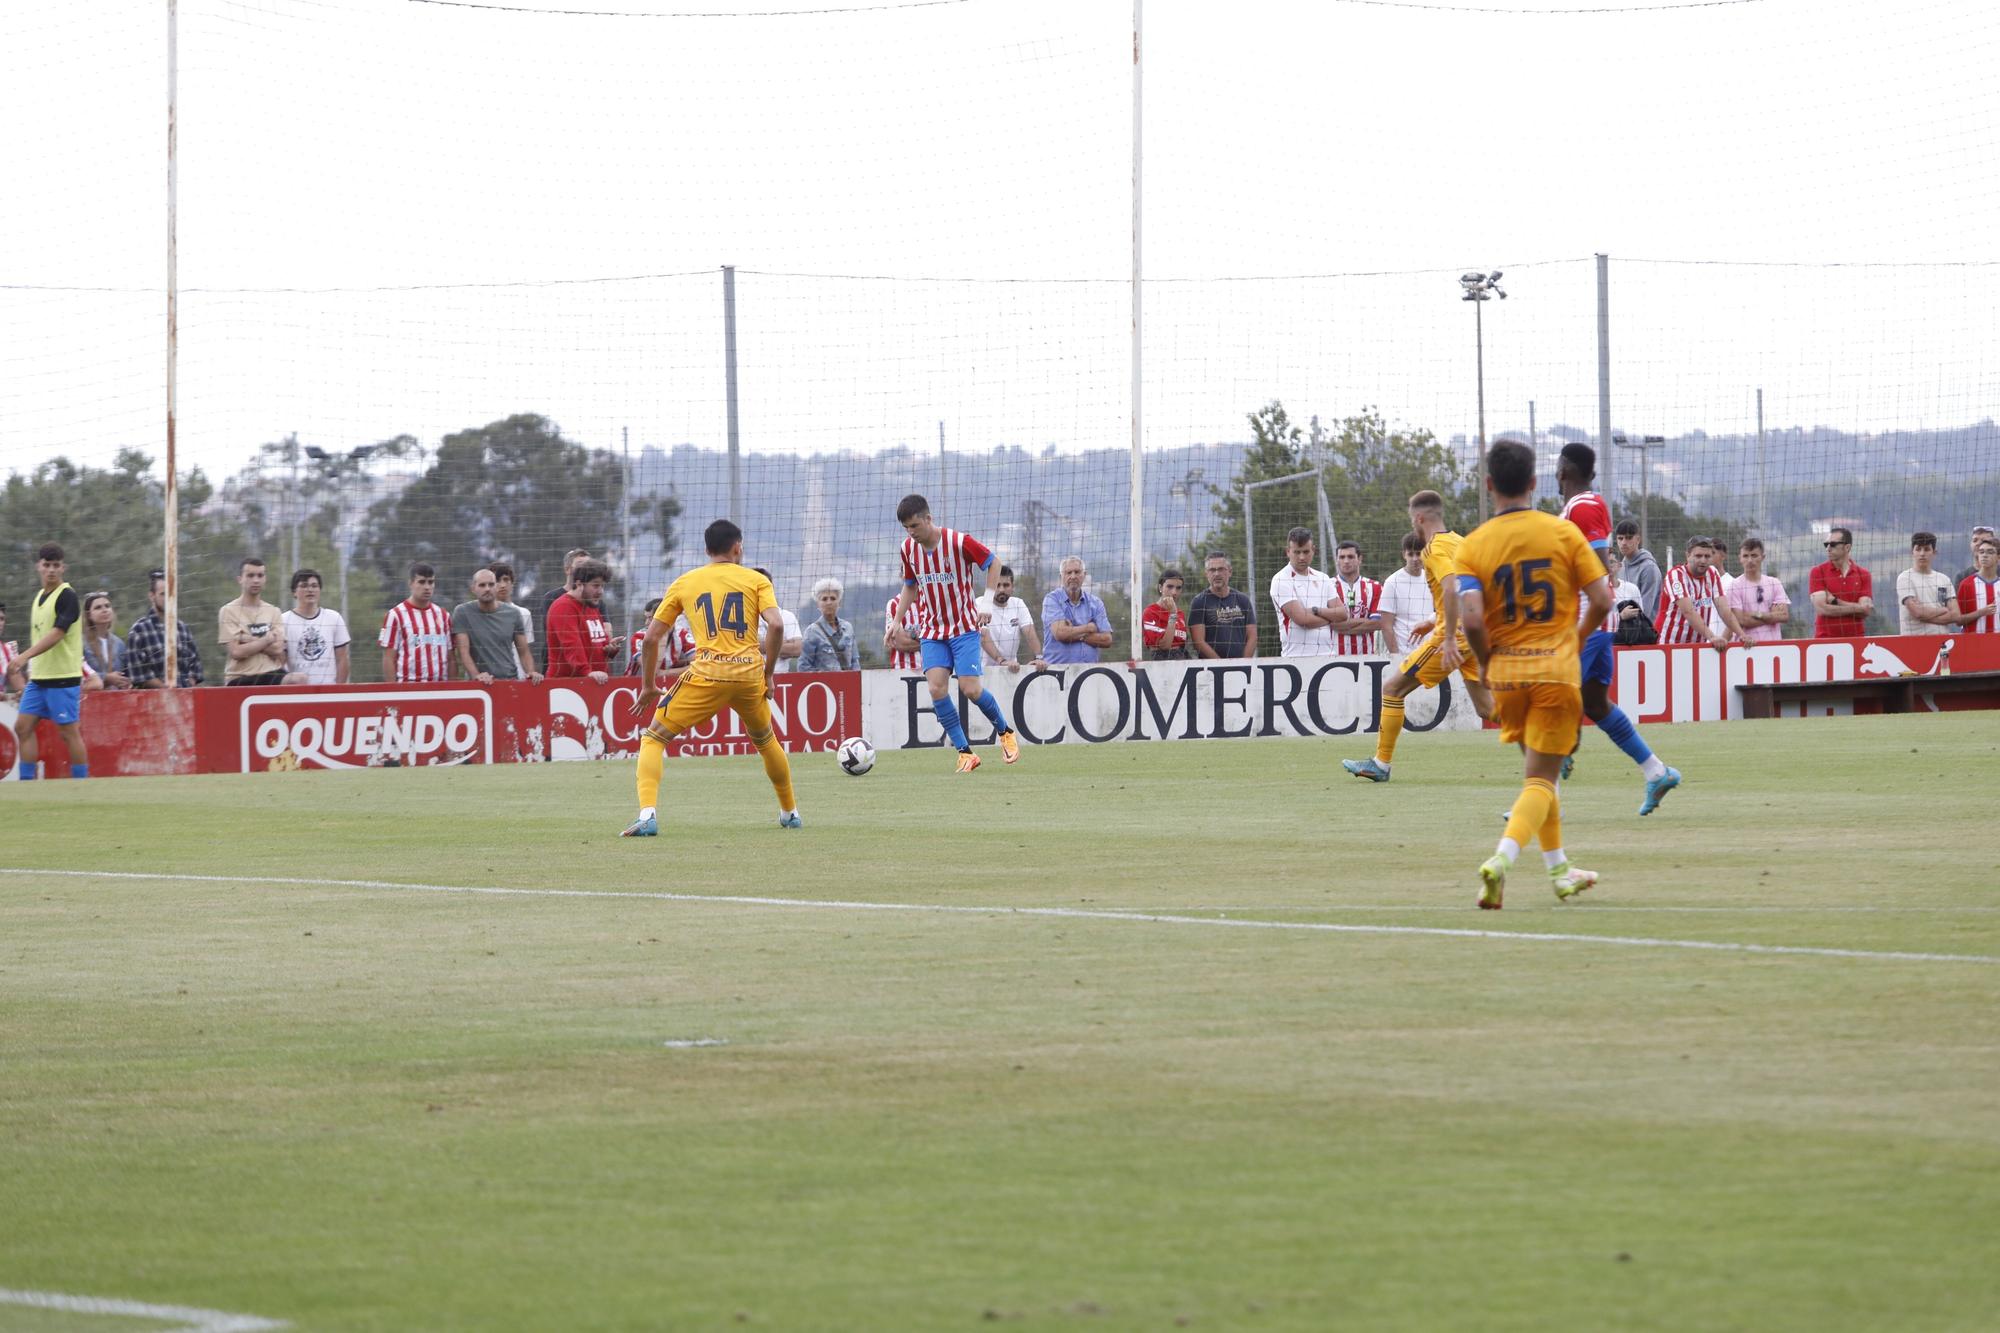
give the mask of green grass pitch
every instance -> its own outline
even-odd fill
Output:
[[[305,1330],[859,1329],[1990,1330],[2000,1315],[2000,820],[1993,814],[2000,720],[1962,715],[1651,728],[1650,739],[1689,779],[1654,818],[1636,819],[1637,770],[1595,736],[1563,801],[1572,857],[1606,877],[1582,903],[1556,905],[1530,848],[1501,914],[1475,912],[1476,875],[1519,782],[1518,758],[1486,735],[1408,736],[1386,788],[1337,772],[1360,747],[1308,741],[1051,747],[959,779],[943,753],[890,754],[858,781],[821,754],[794,758],[805,830],[783,833],[756,759],[670,762],[658,841],[617,839],[633,807],[630,763],[10,785],[0,811],[0,1287],[252,1313]],[[162,1324],[0,1304],[0,1329],[93,1330]],[[1803,953],[1678,947],[1674,944],[1789,946]]]

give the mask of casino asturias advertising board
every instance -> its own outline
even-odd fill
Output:
[[[92,693],[84,702],[84,728],[95,776],[543,762],[631,757],[644,723],[630,714],[636,691],[631,677],[603,685],[575,679],[529,684],[381,685]],[[988,676],[1023,739],[1033,745],[1302,736],[1352,738],[1376,731],[1382,683],[1395,668],[1393,658],[1374,657],[1098,664]],[[1613,696],[1642,724],[1740,718],[1739,684],[1929,675],[1937,668],[1943,637],[1888,637],[1850,640],[1792,640],[1717,650],[1693,646],[1620,648]],[[863,735],[882,750],[937,747],[944,743],[922,678],[885,671],[780,674],[772,707],[779,737],[790,752],[831,751],[847,736]],[[1479,724],[1462,690],[1449,683],[1411,697],[1409,730],[1470,729]],[[671,747],[676,756],[753,753],[739,719],[726,712]],[[2000,671],[2000,634],[1951,636],[1953,672]],[[1995,706],[1991,696],[1926,695],[1920,687],[1917,706],[1941,711]],[[0,774],[15,777],[12,705],[0,704]],[[51,777],[67,772],[66,753],[53,727],[43,725],[37,735]],[[990,728],[976,708],[962,707],[975,744],[992,744]],[[1791,705],[1792,714],[1853,712],[1843,701]]]

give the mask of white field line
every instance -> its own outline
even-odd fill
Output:
[[[140,881],[358,889],[476,896],[650,901],[828,911],[1021,917],[1311,933],[1482,939],[1863,960],[2000,965],[2000,956],[1875,950],[1588,934],[1393,925],[1373,925],[1264,920],[1248,918],[1051,907],[906,903],[678,893],[652,890],[617,891],[430,884],[394,881],[273,876],[245,876],[0,867],[0,875]]]
[[[132,1301],[47,1292],[25,1291],[0,1288],[0,1304],[53,1310],[67,1313],[96,1316],[117,1316],[163,1321],[178,1320],[178,1327],[165,1333],[257,1333],[288,1328],[288,1322],[259,1317],[181,1306],[148,1304]]]

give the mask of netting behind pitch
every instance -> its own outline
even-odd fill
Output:
[[[185,0],[181,8],[180,389],[186,619],[203,630],[244,554],[318,569],[365,639],[415,558],[433,561],[452,600],[479,562],[510,559],[529,594],[549,587],[571,545],[609,555],[619,620],[695,559],[702,525],[732,513],[792,607],[832,575],[865,629],[894,585],[895,500],[921,490],[945,520],[991,539],[1034,597],[1074,553],[1113,602],[1122,656],[1129,581],[1131,46],[1126,8],[984,3],[702,18],[355,0]],[[1202,18],[1157,7],[1149,19],[1143,546],[1141,577],[1219,546],[1267,579],[1292,520],[1318,521],[1308,485],[1259,491],[1254,554],[1241,524],[1242,484],[1325,460],[1334,533],[1361,541],[1378,577],[1394,567],[1402,488],[1436,483],[1468,519],[1479,423],[1473,306],[1457,300],[1461,269],[1501,267],[1509,299],[1482,307],[1486,432],[1557,445],[1598,436],[1596,248],[1606,232],[1657,243],[1611,260],[1611,427],[1633,445],[1602,460],[1620,512],[1645,512],[1656,551],[1695,532],[1763,534],[1795,591],[1829,523],[1856,527],[1860,559],[1892,578],[1917,527],[1945,534],[1942,565],[1962,564],[1966,526],[1997,517],[1991,261],[1954,240],[1994,206],[1996,19],[1970,0],[1887,17],[1846,6],[1841,37],[1791,23],[1813,8],[1797,0],[1707,13],[1567,16],[1324,9]],[[6,12],[0,75],[51,130],[6,138],[0,274],[0,455],[15,475],[0,506],[0,554],[18,570],[42,539],[67,544],[79,583],[112,587],[129,623],[158,555],[164,384],[164,19],[157,4]],[[1449,115],[1433,95],[1482,46],[1553,82],[1578,60],[1672,123],[1644,145],[1605,143],[1573,98],[1498,96]],[[734,265],[741,456],[731,481],[721,266]],[[1797,210],[1783,250],[1746,256],[1731,245],[1730,212]],[[1840,175],[1843,153],[1905,145],[1878,198]],[[1269,448],[1249,419],[1277,402],[1302,435]],[[1637,74],[1678,51],[1705,53],[1666,91]],[[1834,98],[1823,87],[1867,55],[1867,86]],[[1633,226],[1666,195],[1677,231]],[[1254,78],[1215,71],[1244,50],[1263,62]],[[1569,174],[1509,174],[1531,152]],[[1394,443],[1422,465],[1373,468]]]

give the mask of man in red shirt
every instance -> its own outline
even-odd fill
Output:
[[[599,608],[610,571],[605,563],[587,558],[574,567],[567,591],[552,604],[547,615],[548,677],[587,677],[597,684],[609,682],[607,657],[613,641],[612,629]]]
[[[1851,559],[1852,533],[1845,527],[1834,527],[1824,544],[1829,556],[1827,561],[1812,568],[1809,573],[1809,592],[1816,614],[1814,638],[1864,637],[1868,618],[1873,609],[1871,573]]]
[[[1142,627],[1145,657],[1150,660],[1180,660],[1189,658],[1187,620],[1178,603],[1184,589],[1184,578],[1178,569],[1168,569],[1162,573],[1159,585],[1160,597],[1144,609]]]

